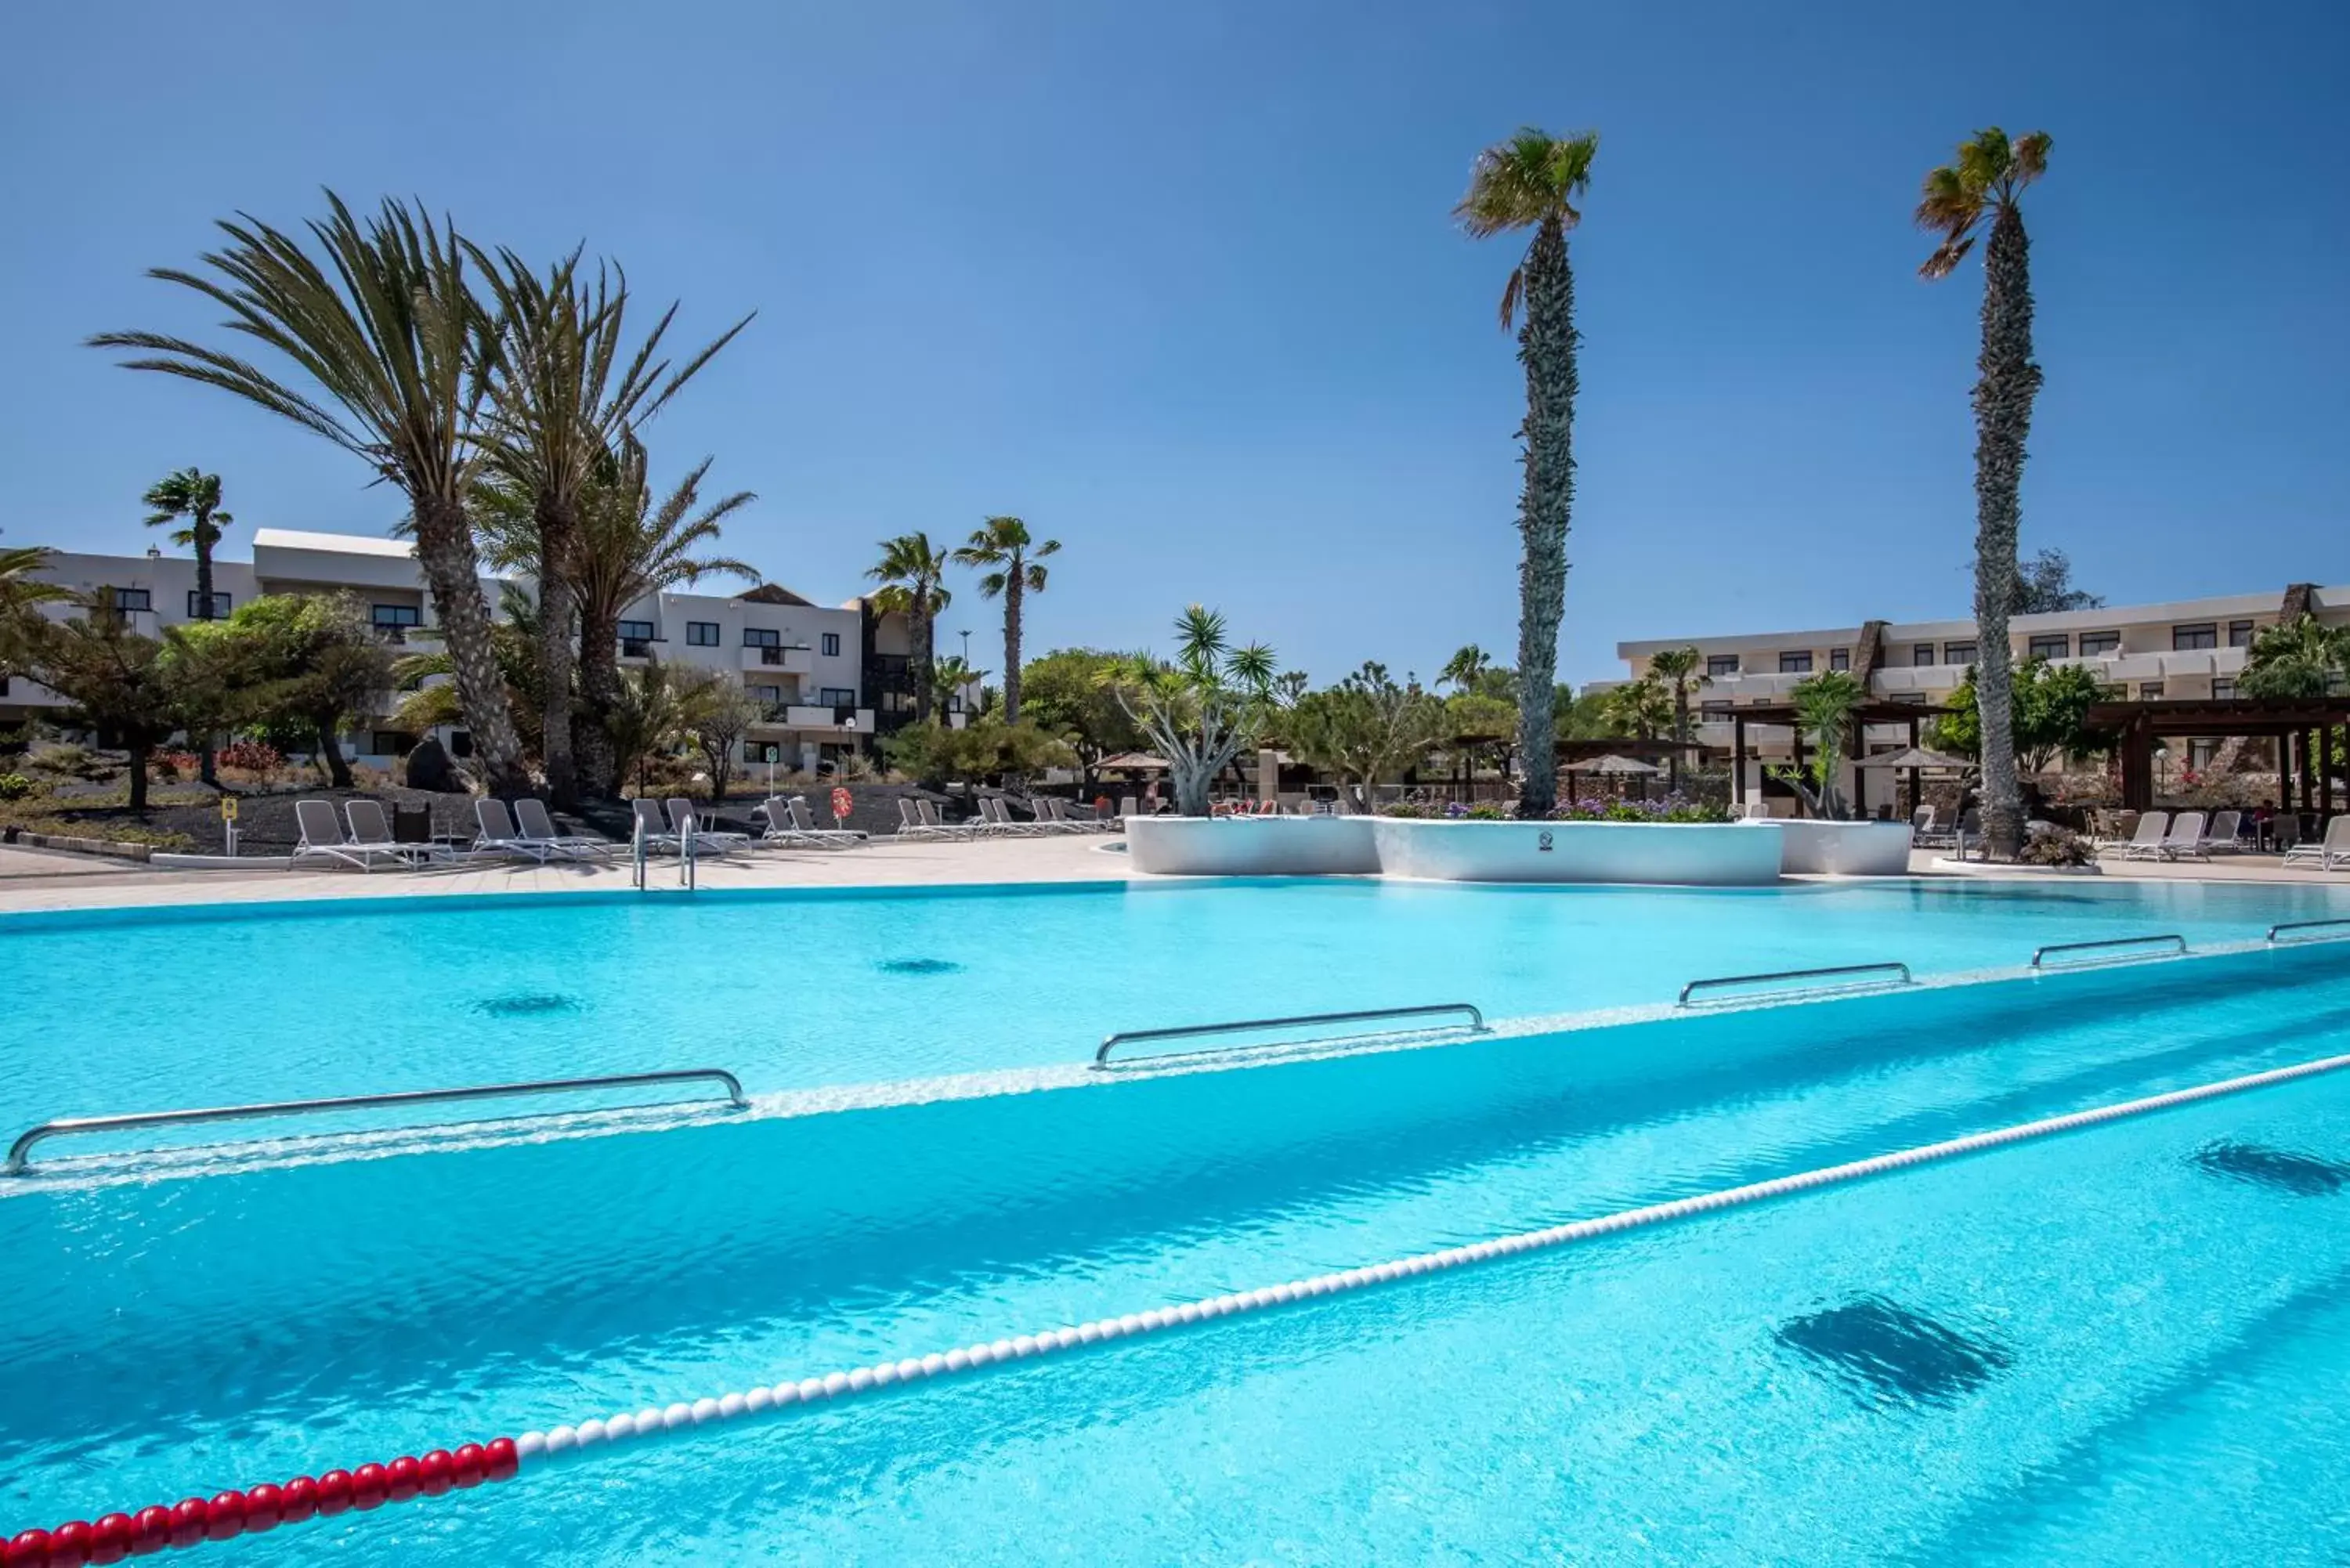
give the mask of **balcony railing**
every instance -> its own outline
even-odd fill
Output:
[[[746,666],[781,670],[786,673],[808,674],[813,672],[814,649],[808,645],[751,645],[743,649],[743,661]]]

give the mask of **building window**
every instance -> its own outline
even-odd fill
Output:
[[[1808,674],[1813,670],[1813,653],[1809,650],[1796,651],[1783,651],[1779,656],[1779,673]]]
[[[2213,649],[2219,646],[2217,623],[2199,623],[2189,625],[2175,625],[2173,628],[2173,648],[2178,651]]]
[[[820,694],[820,701],[825,704],[839,708],[855,706],[856,695],[852,689],[823,688]]]
[[[775,628],[746,628],[743,634],[743,647],[775,648],[780,646],[780,632]]]
[[[2070,638],[2067,634],[2035,635],[2030,639],[2027,646],[2028,657],[2040,659],[2056,659],[2067,658],[2070,654]]]
[[[1728,721],[1732,718],[1732,704],[1727,701],[1706,701],[1700,704],[1700,717],[1708,722]]]
[[[418,607],[392,604],[374,604],[370,610],[371,622],[377,628],[415,628],[421,625],[421,610]]]
[[[1928,643],[1918,643],[1913,649],[1913,667],[1922,668],[1933,666],[1937,662],[1935,644]]]
[[[229,593],[215,591],[212,597],[212,612],[209,618],[226,618],[231,612],[232,597]],[[187,617],[192,619],[207,618],[202,612],[202,597],[194,589],[187,593]]]
[[[1946,665],[1954,666],[1972,665],[1977,659],[1979,655],[1978,644],[1973,641],[1955,641],[1944,644],[1942,662]]]
[[[782,761],[780,746],[774,742],[746,741],[743,744],[743,760],[752,763],[776,763]]]
[[[397,757],[404,755],[415,743],[415,737],[404,732],[380,730],[372,732],[369,742],[369,754],[381,756]]]
[[[821,637],[821,653],[827,657],[838,657],[841,651],[841,639],[838,633],[823,633]]]
[[[112,591],[114,606],[118,612],[142,612],[151,610],[151,591],[144,588],[115,587]]]
[[[699,647],[717,647],[721,645],[721,628],[719,623],[689,621],[686,628],[686,641],[689,646]]]
[[[2232,701],[2237,697],[2236,682],[2230,679],[2215,679],[2212,683],[2212,698],[2216,701]]]
[[[1708,657],[1706,670],[1709,677],[1720,677],[1737,676],[1740,671],[1740,660],[1737,655],[1721,655]]]
[[[2247,619],[2231,621],[2229,625],[2227,645],[2231,648],[2249,648],[2253,641],[2255,631],[2255,622]]]
[[[1837,648],[1830,649],[1829,661],[1830,670],[1840,671],[1849,671],[1851,665],[1850,649],[1846,648]]]
[[[2120,635],[2117,630],[2082,632],[2079,640],[2079,655],[2084,658],[2106,657],[2115,654],[2119,650]]]
[[[773,685],[753,685],[746,688],[752,698],[772,709],[780,706],[785,699],[782,688]]]
[[[2164,686],[2162,681],[2158,680],[2141,682],[2137,689],[2139,701],[2160,701],[2164,695]]]
[[[618,621],[619,637],[624,641],[639,642],[650,642],[657,639],[656,623],[650,620],[624,620]]]

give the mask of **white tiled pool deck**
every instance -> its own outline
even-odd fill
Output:
[[[489,862],[424,873],[323,871],[172,871],[77,854],[0,846],[0,912],[307,898],[408,897],[626,889],[632,880],[627,863],[522,866]],[[1126,856],[1105,848],[1105,836],[1075,836],[957,843],[880,841],[853,851],[782,850],[702,860],[699,884],[705,888],[811,887],[901,887],[1119,880],[1134,875]],[[2104,877],[2187,878],[2261,882],[2350,880],[2350,873],[2283,867],[2274,856],[2241,856],[2203,863],[2103,862]],[[660,861],[651,870],[655,887],[675,888],[679,877],[674,861]],[[1912,855],[1913,875],[1950,876],[1935,865],[1935,851]],[[2048,874],[2001,867],[1961,875],[2036,878]]]

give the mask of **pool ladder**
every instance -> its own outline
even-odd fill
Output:
[[[11,1177],[25,1175],[33,1148],[50,1138],[155,1127],[363,1109],[690,1082],[713,1082],[723,1086],[731,1108],[747,1108],[749,1102],[735,1074],[721,1068],[696,1068],[324,1098],[268,1102],[233,1106],[55,1119],[30,1128],[14,1140],[0,1173]],[[690,1101],[657,1103],[684,1105]]]

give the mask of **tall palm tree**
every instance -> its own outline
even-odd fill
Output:
[[[1504,331],[1524,306],[1518,355],[1526,377],[1527,411],[1521,431],[1523,472],[1520,514],[1522,539],[1520,647],[1517,666],[1521,691],[1538,693],[1554,686],[1567,565],[1565,544],[1570,525],[1574,480],[1572,426],[1578,383],[1573,276],[1565,234],[1581,218],[1575,202],[1586,190],[1598,140],[1595,131],[1560,137],[1529,127],[1478,155],[1468,189],[1453,215],[1474,239],[1531,227],[1534,238],[1506,284],[1499,311]],[[1526,762],[1520,805],[1521,815],[1544,816],[1555,806],[1555,727],[1552,707],[1537,701],[1520,703],[1520,750]]]
[[[479,587],[478,558],[464,504],[484,456],[477,440],[488,317],[468,286],[463,242],[453,231],[390,199],[364,223],[329,190],[330,216],[306,225],[326,259],[323,266],[295,235],[247,217],[218,223],[229,243],[202,258],[209,275],[158,267],[149,275],[191,289],[227,309],[226,327],[285,356],[315,389],[302,391],[234,354],[172,336],[140,331],[99,334],[90,346],[136,351],[127,368],[175,375],[224,389],[350,451],[405,493],[414,523],[418,560],[431,589],[484,781],[494,793],[521,793],[530,784],[491,647],[490,616]]]
[[[555,263],[543,276],[509,249],[490,255],[469,244],[467,248],[488,281],[498,315],[492,349],[485,444],[501,476],[530,495],[535,548],[530,566],[539,594],[538,644],[544,684],[541,754],[551,796],[563,806],[576,799],[572,638],[577,606],[570,584],[583,497],[596,472],[625,431],[641,426],[749,322],[748,316],[675,369],[656,355],[678,308],[673,303],[631,353],[626,349],[627,278],[618,267],[598,266],[591,280],[582,269],[577,249]]]
[[[1669,691],[1672,699],[1672,738],[1677,745],[1670,760],[1669,787],[1679,789],[1683,756],[1681,749],[1691,742],[1690,695],[1693,688],[1711,684],[1711,678],[1703,672],[1699,650],[1693,647],[1685,648],[1661,650],[1649,657],[1647,672]]]
[[[210,620],[214,618],[213,554],[224,527],[234,523],[233,515],[220,509],[223,496],[221,478],[192,466],[170,474],[148,489],[141,500],[151,510],[145,521],[149,526],[168,525],[185,516],[189,523],[170,535],[172,544],[192,548],[196,564],[195,619]],[[199,777],[206,784],[217,784],[212,735],[199,736]]]
[[[1979,631],[1976,683],[1982,742],[1982,822],[1990,854],[2011,858],[2021,849],[2024,809],[2013,740],[2012,659],[2007,621],[2019,590],[2020,484],[2033,408],[2043,373],[2033,358],[2033,302],[2029,274],[2029,244],[2020,205],[2021,192],[2044,174],[2051,140],[2036,130],[2014,140],[1994,126],[1959,145],[1955,161],[1929,171],[1914,217],[1919,227],[1939,234],[1941,241],[1919,269],[1930,280],[1952,274],[1988,219],[1979,372],[1972,398],[1977,424],[1975,615]]]
[[[624,697],[619,662],[619,619],[627,607],[649,597],[716,575],[735,575],[757,583],[757,570],[735,558],[698,553],[718,540],[725,519],[755,498],[752,492],[739,492],[704,504],[701,488],[713,460],[705,459],[664,496],[657,499],[649,481],[645,448],[629,436],[587,494],[570,579],[580,622],[579,684],[589,721],[579,732],[578,771],[587,786],[601,794],[618,793],[621,773],[605,722]]]
[[[934,651],[935,617],[951,602],[951,593],[943,585],[943,576],[952,556],[933,545],[925,532],[918,531],[880,541],[881,557],[866,576],[882,586],[872,597],[879,612],[903,614],[908,621],[910,672],[916,705],[916,722],[927,722],[932,714],[938,688]]]
[[[983,570],[978,587],[983,597],[1004,599],[1003,714],[1006,724],[1018,722],[1021,683],[1022,607],[1024,594],[1045,592],[1049,573],[1039,562],[1062,548],[1057,539],[1035,543],[1024,522],[1016,516],[990,516],[951,556],[957,564]]]
[[[1450,684],[1461,692],[1479,689],[1484,676],[1492,667],[1491,657],[1478,645],[1471,643],[1461,647],[1449,659],[1437,677],[1439,684]]]

